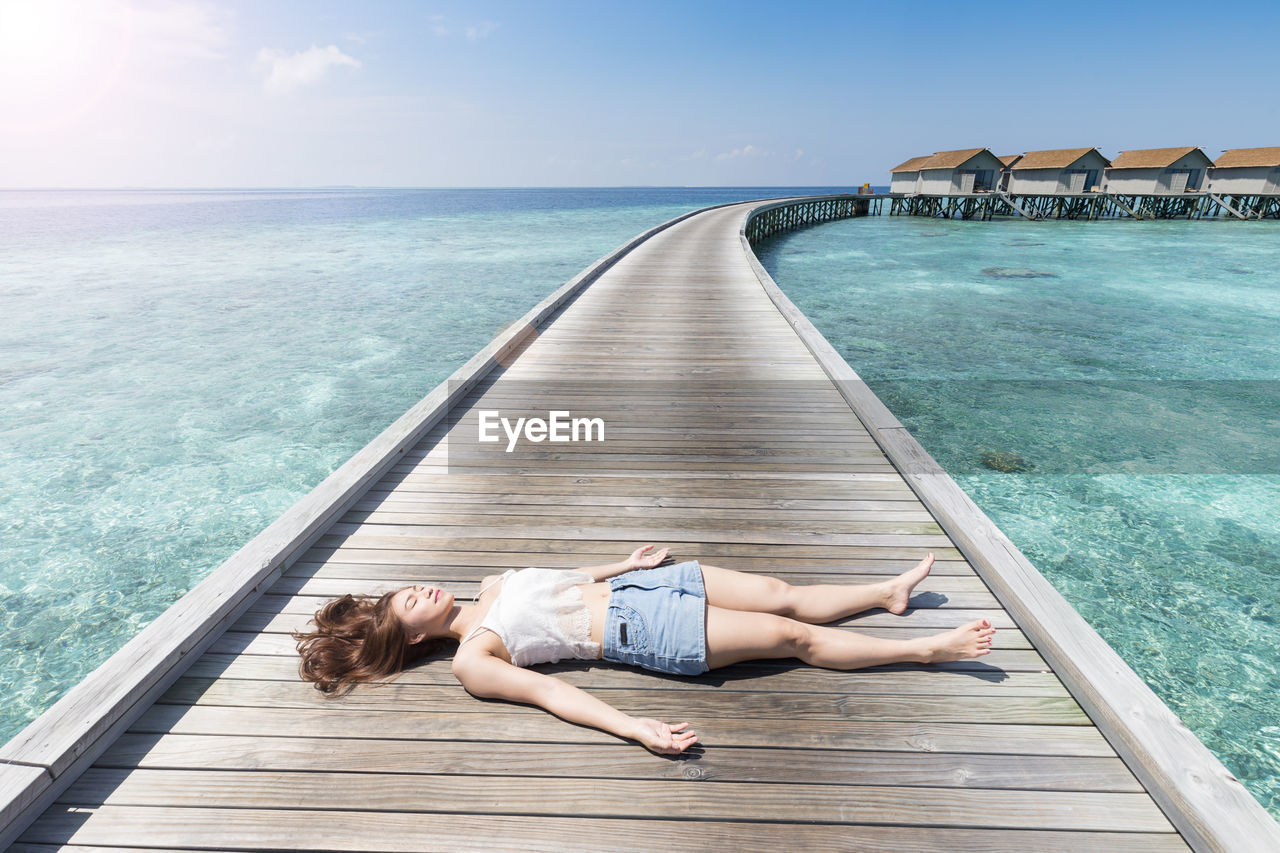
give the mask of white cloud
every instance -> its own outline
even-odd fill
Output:
[[[344,53],[336,46],[332,44],[324,48],[313,46],[307,50],[288,55],[282,50],[263,48],[259,51],[256,66],[268,73],[264,81],[264,90],[271,94],[286,94],[302,86],[314,84],[326,76],[330,68],[337,66],[361,67],[360,61]]]
[[[724,161],[752,157],[763,156],[767,153],[749,144],[741,148],[733,149],[732,151],[719,153],[713,158],[717,161]]]
[[[493,32],[499,25],[495,22],[486,20],[478,23],[478,24],[465,27],[465,34],[467,39],[472,41],[485,38]]]
[[[446,38],[459,33],[464,36],[467,40],[476,41],[486,38],[490,35],[501,25],[496,21],[484,20],[477,23],[463,26],[459,29],[447,24],[445,16],[441,15],[434,15],[429,18],[431,31],[437,38]]]

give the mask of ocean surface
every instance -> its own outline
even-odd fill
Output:
[[[1102,636],[1274,815],[1280,812],[1280,378],[1280,221],[1238,223],[1225,221],[971,222],[883,216],[837,222],[775,238],[759,248],[764,266],[906,427]]]
[[[0,553],[0,742],[11,736],[546,294],[637,233],[688,210],[721,202],[843,188],[635,189],[588,190],[0,191]],[[972,223],[878,217],[835,223],[777,238],[761,249],[772,275],[920,440],[1058,588],[1274,814],[1280,813],[1280,655],[1276,650],[1280,553],[1279,353],[1280,222]]]

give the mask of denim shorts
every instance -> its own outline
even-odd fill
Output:
[[[707,672],[705,634],[706,598],[701,570],[697,561],[688,561],[652,569],[635,570],[610,579],[611,593],[606,612],[602,649],[603,659],[672,674],[695,675]]]

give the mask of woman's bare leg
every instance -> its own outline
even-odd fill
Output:
[[[700,564],[709,605],[726,609],[770,613],[809,623],[825,623],[873,608],[882,607],[898,615],[906,609],[911,592],[928,574],[935,558],[930,554],[911,570],[882,582],[863,585],[791,585],[779,579]]]
[[[813,625],[772,614],[733,610],[708,605],[706,631],[708,666],[713,669],[748,660],[796,657],[811,665],[833,669],[846,670],[899,662],[933,663],[981,656],[989,653],[995,629],[983,618],[951,630],[930,636],[908,640],[892,640],[866,636],[850,631]]]

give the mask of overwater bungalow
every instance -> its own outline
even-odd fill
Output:
[[[1209,190],[1220,195],[1255,196],[1280,195],[1280,147],[1228,149],[1213,163],[1209,176]]]
[[[1137,196],[1174,195],[1200,191],[1208,168],[1214,164],[1199,147],[1171,148],[1134,150],[1121,152],[1105,171],[1105,190],[1110,194]]]
[[[895,193],[913,193],[919,191],[920,165],[931,159],[932,155],[926,155],[911,158],[891,170],[891,179],[890,192]]]
[[[938,152],[918,165],[920,175],[919,192],[924,194],[941,195],[989,192],[997,188],[997,179],[1003,168],[1003,162],[987,148],[977,148]]]
[[[1103,173],[1110,163],[1096,148],[1075,148],[1027,152],[1009,166],[1010,179],[1006,189],[1013,195],[1037,195],[1078,194],[1100,191]]]

